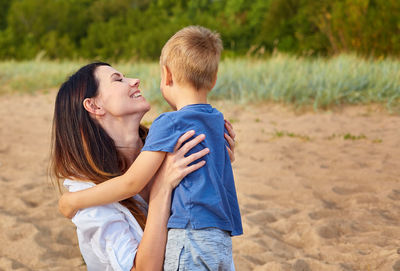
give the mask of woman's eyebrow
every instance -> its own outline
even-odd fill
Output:
[[[110,78],[114,77],[115,76],[122,77],[124,76],[120,73],[114,72],[116,73],[111,74]]]

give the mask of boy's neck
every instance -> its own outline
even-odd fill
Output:
[[[178,89],[175,93],[179,94],[174,97],[175,99],[176,110],[179,110],[185,106],[193,104],[207,104],[208,102],[207,100],[208,90],[196,90],[195,88],[191,87],[183,87]]]

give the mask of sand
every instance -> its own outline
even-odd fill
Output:
[[[285,106],[273,104],[240,105],[218,102],[217,105],[233,123],[237,134],[236,160],[233,164],[245,235],[233,238],[235,264],[237,270],[345,270],[400,270],[400,159],[400,117],[388,113],[379,106],[349,106],[331,111],[314,112],[310,110],[299,112]],[[49,139],[53,109],[54,95],[54,90],[48,94],[1,96],[0,101],[0,270],[86,270],[78,248],[74,225],[57,212],[57,192],[48,181],[47,170],[49,154]],[[154,108],[146,118],[148,122],[158,114]]]

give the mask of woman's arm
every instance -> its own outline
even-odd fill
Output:
[[[188,166],[191,163],[204,156],[209,152],[208,147],[187,157],[184,155],[192,148],[203,140],[205,135],[199,136],[180,147],[183,143],[192,136],[186,132],[178,141],[173,153],[167,154],[166,158],[156,175],[150,193],[149,207],[145,230],[136,255],[134,266],[131,270],[162,270],[164,258],[167,234],[167,222],[170,215],[171,197],[172,191],[180,182],[185,176],[203,166],[206,161],[201,161],[195,164]]]

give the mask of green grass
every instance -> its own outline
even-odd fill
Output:
[[[281,138],[286,136],[289,137],[294,138],[298,138],[305,141],[310,141],[311,139],[310,137],[306,135],[298,134],[295,133],[282,130],[275,130],[273,134],[272,134],[274,138]]]
[[[366,135],[362,134],[356,135],[350,133],[346,133],[344,134],[333,134],[327,137],[326,139],[331,140],[339,138],[341,138],[345,140],[353,140],[351,141],[360,140],[369,140],[373,143],[381,143],[384,141],[381,139],[377,138],[373,139],[369,139]]]
[[[367,139],[367,138],[364,134],[356,135],[352,135],[351,133],[347,133],[343,136],[344,140],[351,140],[355,141],[353,140]]]
[[[5,62],[0,62],[0,94],[9,93],[32,93],[38,91],[45,91],[51,88],[58,87],[66,78],[68,74],[80,67],[82,63],[70,62],[28,61],[19,62],[11,61],[7,61]]]
[[[321,58],[313,59],[296,58],[278,55],[266,61],[244,60],[227,60],[221,66],[216,87],[211,96],[218,98],[228,98],[243,102],[267,100],[281,102],[298,106],[311,105],[316,109],[329,107],[344,104],[357,104],[380,103],[385,104],[390,109],[399,109],[400,103],[400,61],[388,59],[384,60],[366,60],[349,55],[342,55],[334,58],[326,59]]]
[[[342,55],[332,58],[299,58],[282,55],[277,55],[265,60],[245,59],[228,59],[221,62],[216,85],[210,94],[211,99],[226,99],[245,104],[251,102],[272,101],[300,106],[312,106],[316,109],[325,108],[345,104],[362,104],[377,103],[384,104],[391,111],[400,111],[400,61],[395,59],[371,60],[364,59],[351,55]],[[59,87],[62,82],[72,73],[88,62],[80,61],[73,62],[49,61],[26,61],[22,62],[9,61],[0,63],[0,94],[9,93],[33,93]],[[157,63],[117,63],[112,65],[128,76],[141,79],[142,90],[147,99],[151,102],[165,105],[159,90],[159,67]]]

